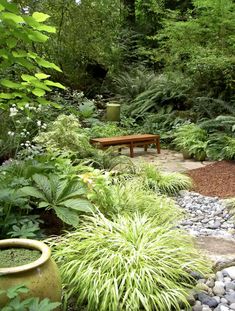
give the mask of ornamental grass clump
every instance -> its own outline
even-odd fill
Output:
[[[171,195],[176,195],[181,190],[187,190],[191,188],[192,188],[192,182],[191,178],[186,175],[180,173],[174,172],[168,173],[170,172],[161,172],[155,165],[151,164],[144,164],[140,166],[139,174],[143,179],[143,180],[149,187],[149,188],[162,194]]]
[[[56,239],[54,258],[60,266],[62,279],[68,298],[73,298],[78,308],[84,307],[89,311],[144,310],[148,311],[155,310],[161,311],[174,310],[181,310],[183,305],[188,306],[187,297],[193,283],[192,270],[203,275],[209,271],[207,264],[199,255],[197,251],[193,246],[191,238],[180,230],[174,229],[170,225],[158,226],[154,220],[144,215],[135,214],[131,216],[119,216],[113,221],[106,219],[103,215],[86,217],[77,231],[64,235],[59,243]]]

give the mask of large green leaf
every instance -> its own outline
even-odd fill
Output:
[[[77,212],[68,208],[64,207],[54,207],[55,212],[58,217],[64,222],[75,227],[77,227],[79,224],[79,216]]]
[[[55,82],[49,80],[45,80],[45,84],[50,86],[54,86],[58,88],[65,89],[65,88],[61,83]]]
[[[17,89],[21,89],[22,87],[22,85],[18,83],[16,83],[12,81],[5,79],[3,79],[0,81],[1,85],[2,85],[8,88]]]
[[[35,77],[40,80],[46,79],[51,76],[44,73],[37,73],[36,72]]]
[[[43,195],[46,197],[45,201],[51,202],[52,200],[52,196],[51,185],[49,179],[45,176],[40,174],[36,174],[32,176],[33,181],[36,183],[37,188],[41,191],[42,191]]]
[[[60,72],[62,72],[60,68],[58,66],[51,62],[45,60],[41,58],[37,58],[36,61],[38,64],[39,65],[45,68],[49,68],[54,69]]]
[[[7,44],[10,49],[14,48],[15,47],[17,43],[17,39],[13,37],[9,38],[6,40],[6,42]]]
[[[21,75],[22,80],[29,82],[36,81],[37,81],[37,78],[35,76],[24,74]]]
[[[24,23],[24,19],[19,15],[9,12],[2,12],[1,15],[1,19],[6,20],[10,20],[14,22],[15,23]]]
[[[50,19],[50,15],[39,12],[34,12],[32,16],[37,22],[43,22],[47,20],[49,17]]]
[[[74,210],[82,212],[86,212],[90,213],[94,211],[93,210],[92,206],[88,200],[82,199],[69,199],[67,200],[62,202],[63,205]]]
[[[21,191],[23,195],[30,196],[40,199],[44,200],[48,200],[47,199],[42,192],[37,189],[34,187],[26,186],[28,187],[24,187],[19,190]]]
[[[40,97],[44,96],[46,92],[45,91],[45,90],[37,88],[35,88],[32,92],[35,96]]]
[[[27,57],[28,53],[23,50],[14,50],[16,51],[12,51],[12,55],[16,58],[17,58],[20,57],[18,58]]]
[[[48,40],[48,36],[45,35],[38,31],[30,31],[28,34],[28,38],[33,41],[35,42],[39,42],[43,43],[47,41]]]

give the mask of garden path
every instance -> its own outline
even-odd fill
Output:
[[[156,150],[154,149],[149,149],[148,152],[144,152],[142,148],[137,148],[139,147],[135,148],[135,157],[133,158],[132,159],[134,163],[137,163],[145,161],[155,164],[155,165],[160,167],[162,170],[172,172],[183,172],[194,169],[205,167],[205,165],[211,164],[214,162],[207,161],[199,162],[192,159],[188,159],[188,160],[183,159],[182,153],[175,151],[167,149],[163,149],[161,150],[161,154],[157,154]],[[126,149],[123,149],[122,154],[129,155],[129,149],[124,148]]]

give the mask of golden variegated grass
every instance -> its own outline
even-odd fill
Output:
[[[158,169],[155,165],[147,163],[145,163],[141,165],[139,170],[139,174],[147,184],[148,184],[150,188],[162,194],[172,195],[176,195],[180,190],[184,190],[192,188],[192,181],[189,176],[176,172],[163,172]]]
[[[119,216],[113,221],[107,219],[101,214],[97,216],[85,216],[80,228],[75,232],[66,234],[59,243],[55,243],[55,250],[54,257],[60,267],[63,284],[69,298],[73,297],[78,307],[86,306],[88,311],[146,310],[147,311],[156,310],[160,311],[181,310],[182,305],[188,305],[187,300],[188,293],[192,285],[191,271],[203,274],[209,271],[207,264],[200,256],[194,247],[190,237],[181,231],[174,229],[169,225],[157,225],[155,220],[144,215],[135,214],[131,216]]]

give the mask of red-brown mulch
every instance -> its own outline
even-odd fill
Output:
[[[223,198],[235,197],[235,161],[221,161],[205,166],[205,167],[188,171],[187,174],[193,179],[194,185],[194,191],[206,196],[217,196]]]

